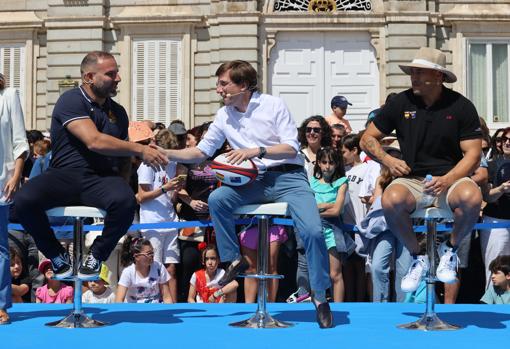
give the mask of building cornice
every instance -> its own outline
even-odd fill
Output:
[[[131,24],[180,23],[185,23],[196,24],[205,22],[205,16],[202,14],[197,14],[196,9],[190,6],[131,6],[126,8],[118,14],[110,17],[110,21],[114,24],[118,25]]]
[[[34,11],[17,11],[13,12],[2,12],[2,19],[0,22],[0,29],[8,29],[31,28],[40,28],[44,26],[44,20],[38,17]]]

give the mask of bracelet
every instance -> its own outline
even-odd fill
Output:
[[[160,188],[162,192],[162,193],[166,193],[167,191],[162,185]]]
[[[215,291],[213,295],[216,298],[218,298],[224,295],[223,291],[221,290],[223,289],[218,289],[220,290]]]

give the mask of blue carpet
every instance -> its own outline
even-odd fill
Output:
[[[238,349],[263,348],[318,348],[322,349],[337,348],[390,348],[394,349],[439,348],[478,348],[487,349],[494,346],[506,347],[510,336],[510,305],[437,305],[436,310],[442,320],[465,327],[459,331],[437,332],[427,332],[398,329],[395,325],[415,321],[424,312],[424,305],[390,303],[386,304],[354,303],[332,304],[336,328],[321,331],[315,322],[315,312],[311,304],[288,304],[280,303],[267,305],[271,313],[277,319],[295,323],[294,327],[286,329],[242,329],[229,327],[229,323],[250,318],[257,305],[237,304],[180,304],[170,305],[128,304],[92,305],[85,307],[86,313],[95,319],[111,323],[107,327],[92,329],[64,329],[45,327],[45,323],[57,320],[69,314],[70,305],[16,304],[9,312],[13,321],[12,325],[0,326],[0,348],[18,349],[29,348],[54,349],[145,348],[234,348]]]

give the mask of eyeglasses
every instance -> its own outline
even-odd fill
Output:
[[[230,81],[218,80],[216,83],[216,87],[221,87],[223,88],[233,83],[234,82]]]
[[[510,138],[508,137],[503,136],[502,138],[501,136],[501,142],[504,143],[505,143],[510,140]]]
[[[312,131],[315,133],[320,133],[322,129],[319,127],[306,127],[305,131],[307,132],[305,133],[312,133]]]

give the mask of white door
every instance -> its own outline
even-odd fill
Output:
[[[269,86],[271,94],[282,97],[287,104],[298,126],[307,117],[313,115],[321,115],[326,116],[331,113],[330,102],[332,97],[336,95],[344,95],[353,105],[348,108],[347,118],[355,130],[362,130],[369,111],[378,107],[379,95],[379,73],[375,56],[375,51],[370,44],[370,37],[368,33],[317,33],[278,33],[276,47],[272,49],[269,76]]]

